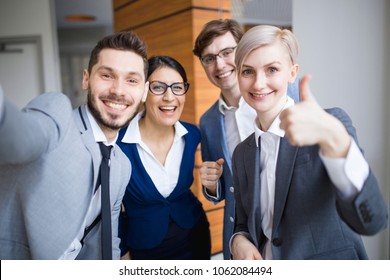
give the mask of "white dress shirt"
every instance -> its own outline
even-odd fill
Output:
[[[261,156],[260,160],[261,170],[261,205],[262,227],[264,234],[268,239],[266,244],[262,253],[262,257],[269,260],[272,259],[272,253],[271,246],[274,209],[275,193],[275,178],[277,161],[279,150],[280,138],[285,135],[285,131],[280,128],[280,119],[279,115],[273,122],[267,132],[261,130],[256,120],[254,126],[256,140],[261,136]],[[365,181],[369,174],[369,166],[353,138],[352,142],[346,158],[327,158],[320,153],[320,157],[324,164],[330,178],[333,183],[345,197],[352,197],[361,190]],[[289,97],[288,98],[284,109],[294,105],[294,100]]]
[[[178,181],[185,143],[183,136],[188,133],[187,129],[179,122],[175,122],[175,134],[173,143],[169,151],[164,165],[157,159],[147,145],[142,141],[139,126],[139,120],[143,117],[143,112],[141,112],[133,119],[121,141],[125,143],[133,143],[137,144],[137,149],[144,167],[157,189],[164,198],[168,197],[176,187]]]
[[[224,127],[230,154],[230,159],[237,144],[241,142],[253,133],[253,122],[256,118],[256,112],[253,108],[248,105],[242,97],[240,98],[238,107],[228,106],[221,96],[219,99],[219,108],[220,112],[224,115]]]
[[[77,234],[77,235],[64,254],[58,259],[67,260],[75,259],[81,250],[82,246],[80,241],[83,237],[85,228],[93,223],[96,217],[100,214],[101,210],[101,190],[100,186],[95,192],[95,186],[92,187],[90,192],[94,192],[84,221],[82,226]],[[106,145],[113,145],[113,149],[115,148],[115,144],[117,137],[110,143],[107,143],[106,137],[87,107],[87,116],[92,128],[93,134],[96,142],[102,142]]]
[[[224,126],[227,144],[229,149],[230,159],[236,146],[254,132],[253,127],[253,122],[256,118],[256,112],[253,108],[248,105],[242,97],[240,99],[238,108],[233,106],[228,106],[224,100],[223,101],[222,94],[219,99],[219,110],[224,117]],[[219,191],[221,187],[217,187],[215,196],[208,193],[206,188],[204,188],[207,196],[211,198],[217,199],[220,195]]]

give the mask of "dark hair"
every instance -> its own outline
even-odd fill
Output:
[[[149,64],[147,76],[145,77],[149,78],[149,77],[155,70],[160,68],[163,67],[167,67],[171,68],[175,70],[179,73],[183,80],[183,82],[188,82],[186,72],[184,68],[178,61],[171,57],[167,56],[154,56],[150,58],[149,57],[148,64]]]
[[[147,56],[147,47],[143,40],[140,39],[137,34],[132,31],[126,31],[122,32],[118,32],[107,36],[102,39],[98,42],[94,48],[91,53],[89,62],[88,67],[88,71],[90,75],[94,65],[98,62],[101,50],[106,49],[111,49],[120,50],[131,51],[141,56],[144,62],[144,72],[146,77],[148,69]]]
[[[194,55],[200,57],[204,49],[211,44],[214,39],[228,32],[231,32],[234,38],[237,43],[239,42],[244,33],[243,29],[236,20],[230,19],[219,19],[210,21],[204,25],[195,42],[193,51]]]

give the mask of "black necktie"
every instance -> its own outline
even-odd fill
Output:
[[[109,171],[110,155],[112,146],[107,146],[100,142],[99,143],[102,156],[102,160],[100,168],[101,192],[101,211],[102,223],[101,228],[102,234],[101,238],[102,244],[102,259],[105,260],[112,259],[112,240],[111,217],[110,197],[109,186]]]

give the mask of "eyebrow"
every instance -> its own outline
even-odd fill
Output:
[[[203,57],[209,55],[214,55],[214,56],[227,49],[236,48],[234,47],[227,47],[223,49],[222,49],[217,52],[217,54],[212,53],[208,53],[204,55],[203,56]]]
[[[282,63],[278,61],[273,61],[271,62],[266,64],[262,67],[267,67],[275,64],[282,65]],[[255,67],[250,65],[244,64],[241,66],[244,67],[255,68]]]
[[[112,68],[107,66],[102,65],[97,68],[97,71],[104,70],[106,70],[110,72],[114,72],[116,71]],[[127,73],[128,75],[137,76],[141,78],[142,78],[142,76],[139,72],[135,71],[131,71]]]

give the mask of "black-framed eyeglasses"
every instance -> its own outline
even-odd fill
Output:
[[[149,84],[149,90],[152,94],[157,95],[162,95],[166,92],[168,88],[171,88],[172,93],[175,95],[179,96],[183,95],[188,91],[190,84],[186,82],[179,82],[173,83],[170,85],[160,81],[151,81]]]
[[[232,56],[237,46],[233,47],[229,47],[222,50],[219,53],[215,54],[208,54],[204,56],[201,56],[200,59],[203,64],[208,66],[215,63],[215,62],[218,56],[219,57],[224,60],[226,60]]]

